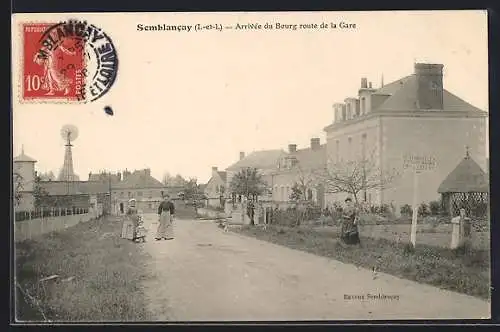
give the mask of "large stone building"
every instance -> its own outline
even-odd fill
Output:
[[[376,89],[365,78],[361,78],[361,85],[356,98],[347,98],[344,103],[334,104],[334,122],[324,129],[327,134],[327,143],[328,167],[334,168],[348,161],[369,159],[384,172],[395,170],[399,175],[385,190],[372,190],[361,196],[373,204],[391,203],[395,205],[412,204],[414,179],[412,171],[403,170],[404,156],[413,155],[435,158],[436,166],[435,170],[423,172],[419,177],[418,201],[425,202],[438,199],[438,187],[441,182],[463,157],[467,145],[473,159],[487,172],[486,158],[487,154],[486,148],[487,132],[486,123],[487,113],[475,107],[446,90],[443,84],[443,65],[418,63],[414,66],[414,73]],[[333,194],[327,196],[329,201],[341,200],[345,194]]]

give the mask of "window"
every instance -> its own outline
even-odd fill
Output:
[[[149,191],[148,194],[148,198],[152,198],[152,191]]]
[[[137,194],[138,197],[142,197],[143,194],[142,191],[138,191]]]
[[[149,210],[150,209],[152,209],[152,205],[150,202],[148,205]]]
[[[365,133],[362,134],[361,147],[361,151],[362,159],[364,160],[366,157],[366,150],[367,134]]]
[[[129,190],[128,195],[129,198],[132,197],[132,194]]]
[[[347,118],[348,120],[351,119],[352,116],[351,111],[351,105],[349,104],[346,105],[347,111]]]
[[[364,115],[366,112],[366,99],[367,98],[363,97],[361,99],[361,115]]]

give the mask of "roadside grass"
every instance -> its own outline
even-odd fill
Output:
[[[245,226],[231,231],[295,249],[308,252],[365,268],[372,269],[402,278],[489,300],[490,296],[490,253],[486,250],[468,249],[461,248],[454,250],[423,245],[418,245],[414,248],[405,243],[398,243],[384,239],[361,238],[361,247],[355,246],[345,246],[340,243],[338,233],[334,232],[318,232],[312,229],[277,226],[268,226],[267,231],[260,227]]]
[[[145,267],[148,256],[142,250],[140,245],[120,237],[121,229],[121,222],[105,218],[79,224],[61,232],[47,234],[36,239],[26,241],[16,244],[16,267],[17,281],[30,296],[38,300],[40,307],[49,321],[120,321],[149,320],[150,316],[146,309],[143,292],[140,287],[140,282],[148,277]],[[18,291],[18,303],[21,307],[16,309],[17,321],[40,321],[40,312],[34,312],[37,306],[26,308],[29,302]],[[50,280],[40,281],[40,279],[54,275],[60,276]]]

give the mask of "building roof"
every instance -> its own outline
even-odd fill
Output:
[[[113,184],[113,189],[132,189],[153,188],[167,188],[161,182],[153,177],[147,172],[143,170],[139,170],[132,173],[126,176],[125,179],[117,183]]]
[[[321,144],[317,149],[313,150],[312,148],[298,149],[294,154],[299,162],[298,166],[304,169],[317,169],[326,165],[327,161],[326,144]]]
[[[440,185],[438,189],[438,193],[457,193],[480,192],[489,192],[489,183],[487,175],[475,161],[467,153],[465,157],[458,165],[445,179]]]
[[[109,187],[104,183],[100,182],[78,181],[73,182],[59,181],[40,181],[40,187],[44,189],[49,195],[65,195],[86,194],[109,193]]]
[[[360,116],[354,119],[362,119],[366,116],[374,115],[378,113],[404,112],[427,111],[423,109],[420,109],[417,102],[417,78],[416,74],[411,74],[390,83],[376,90],[372,94],[373,97],[380,96],[384,96],[384,99],[380,105],[375,107],[366,115]],[[464,113],[468,116],[487,116],[488,113],[474,106],[443,88],[443,108],[440,112],[455,112]],[[330,124],[323,129],[328,131],[340,124],[343,124],[344,122]],[[431,113],[437,114],[436,111]]]
[[[244,168],[270,169],[277,167],[278,162],[282,157],[286,155],[285,151],[281,149],[277,149],[273,150],[268,150],[256,151],[249,154],[249,155],[230,166],[225,170],[234,171]]]
[[[109,181],[109,179],[110,175],[106,173],[101,173],[95,174],[91,173],[90,172],[88,181],[98,182]],[[111,174],[111,182],[114,183],[119,182],[120,180],[120,176],[117,174]]]
[[[35,159],[28,156],[22,151],[20,155],[19,155],[14,158],[13,159],[14,162],[38,162]]]
[[[375,91],[374,94],[381,95],[387,95],[389,96],[379,107],[372,111],[382,110],[383,111],[389,111],[394,110],[399,111],[414,110],[418,110],[417,99],[417,76],[413,74],[390,83]],[[470,104],[443,88],[443,111],[456,111],[480,113],[485,113],[485,112]]]
[[[223,171],[219,171],[217,172],[222,181],[225,183],[227,178],[227,172]]]

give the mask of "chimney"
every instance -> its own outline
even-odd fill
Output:
[[[368,88],[367,82],[367,78],[363,78],[365,77],[361,78],[361,89],[365,89]]]
[[[297,145],[295,144],[289,144],[288,147],[289,153],[295,153],[297,149]]]
[[[417,109],[430,109],[443,110],[443,65],[441,64],[415,63],[415,73],[417,80]]]
[[[245,152],[240,152],[239,156],[239,160],[241,160],[245,158]]]
[[[90,182],[91,178],[92,172],[89,172],[89,173],[88,177],[89,175],[88,179]]]
[[[121,179],[121,172],[118,172],[117,175],[117,180],[120,181],[121,181],[122,177]]]
[[[320,145],[320,138],[311,138],[310,142],[311,144],[311,148],[312,150],[316,150],[319,149]]]
[[[212,169],[212,174],[213,176],[216,172],[217,174],[218,168],[218,167],[213,166]]]
[[[144,171],[145,175],[150,176],[151,175],[151,171],[150,168],[146,168]]]

